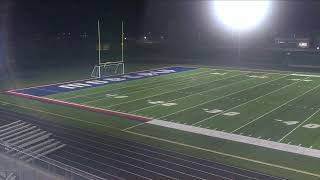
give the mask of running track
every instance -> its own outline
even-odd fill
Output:
[[[53,153],[48,156],[50,158],[92,174],[100,177],[103,179],[181,179],[185,180],[190,179],[205,179],[222,180],[226,179],[243,180],[249,180],[253,179],[264,180],[282,180],[283,178],[271,176],[262,173],[225,165],[215,162],[197,158],[163,149],[155,148],[151,146],[106,135],[101,136],[89,131],[51,122],[38,118],[17,113],[2,109],[0,109],[0,126],[17,120],[21,120],[35,125],[49,132],[53,133],[55,138],[68,145],[60,150]]]

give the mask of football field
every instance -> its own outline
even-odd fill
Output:
[[[93,131],[103,135],[107,134],[148,144],[165,150],[170,149],[175,152],[180,152],[204,159],[208,159],[277,176],[298,179],[305,177],[316,179],[320,177],[318,164],[320,159],[320,102],[320,75],[315,73],[245,69],[238,69],[211,67],[172,66],[134,72],[110,77],[86,79],[5,91],[1,98],[2,107],[20,112],[47,118],[49,122],[65,125],[69,125]],[[50,131],[56,131],[55,127],[49,128],[45,126]],[[35,124],[40,125],[41,119]],[[18,97],[9,96],[4,94],[14,95]]]
[[[70,84],[58,86],[73,90],[66,92],[55,92],[48,95],[41,94],[41,98],[47,98],[59,102],[70,103],[86,107],[109,110],[134,117],[142,117],[144,121],[127,129],[133,129],[148,123],[185,131],[271,148],[315,157],[319,157],[320,143],[320,76],[313,74],[300,74],[289,72],[272,72],[203,68],[194,68],[179,72],[165,74],[147,75],[151,72],[139,74],[149,76],[141,79],[128,74],[127,76],[136,80],[122,82],[123,76],[96,80],[90,84],[100,84],[96,88],[88,84],[78,83],[70,89]],[[117,82],[112,84],[105,83],[107,80]],[[41,90],[48,91],[54,91],[42,87]],[[30,88],[22,91],[30,92]]]

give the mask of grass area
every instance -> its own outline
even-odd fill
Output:
[[[284,73],[252,72],[246,71],[202,68],[191,71],[132,81],[48,96],[52,98],[97,107],[110,109],[185,124],[266,139],[308,147],[320,149],[320,133],[316,125],[319,121],[319,97],[320,90],[318,86],[320,78],[316,77],[299,77]],[[264,148],[185,132],[146,124],[140,124],[134,121],[77,109],[4,95],[0,95],[0,106],[21,112],[36,115],[52,121],[128,139],[196,156],[267,173],[292,179],[320,179],[319,159]],[[106,94],[128,96],[125,98],[115,98]],[[37,80],[28,83],[35,85]]]

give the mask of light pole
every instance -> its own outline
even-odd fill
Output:
[[[237,45],[238,55],[237,53],[238,57],[237,55],[238,61],[239,62],[240,62],[241,54],[241,45],[240,44],[241,40],[240,33],[238,30],[238,40]]]

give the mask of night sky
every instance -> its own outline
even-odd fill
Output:
[[[137,30],[134,24],[138,23],[139,18],[143,15],[143,1],[113,1],[115,0],[102,1],[94,0],[88,1],[68,0],[70,1],[56,0],[31,0],[29,1],[22,1],[16,3],[14,23],[20,31],[41,31],[52,32],[85,31],[89,29],[96,28],[97,19],[101,19],[104,23],[104,26],[109,29],[115,28],[121,21],[121,20],[128,21],[127,28],[132,32]]]
[[[97,20],[99,19],[103,21],[102,30],[104,36],[114,37],[115,41],[119,42],[119,34],[121,30],[121,21],[123,20],[125,24],[125,33],[127,37],[139,38],[143,37],[146,33],[150,32],[155,36],[159,37],[163,35],[174,44],[178,47],[195,44],[193,42],[200,36],[210,42],[214,41],[218,42],[222,39],[231,38],[230,30],[226,30],[215,18],[212,11],[209,6],[210,1],[198,0],[85,0],[0,0],[0,14],[1,18],[0,27],[0,38],[2,55],[9,51],[5,50],[9,45],[20,51],[24,55],[25,48],[16,46],[26,44],[27,48],[32,40],[32,35],[38,33],[42,33],[44,38],[56,39],[57,33],[66,32],[71,32],[77,34],[81,32],[87,32],[94,41],[88,42],[93,48],[96,40]],[[263,42],[268,36],[272,43],[271,36],[280,35],[288,36],[294,34],[298,36],[308,36],[313,33],[320,32],[320,25],[319,21],[320,13],[320,2],[316,1],[274,1],[267,19],[255,29],[249,32],[242,34],[242,38],[259,38]],[[6,2],[11,4],[9,8],[4,8]],[[36,48],[45,46],[39,45]]]
[[[51,32],[70,31],[93,29],[98,18],[103,20],[104,28],[110,31],[118,29],[119,24],[123,19],[126,24],[126,32],[136,36],[150,31],[154,33],[168,33],[173,32],[180,34],[194,33],[198,31],[206,33],[218,33],[221,28],[216,22],[208,5],[208,1],[176,0],[163,0],[159,1],[151,0],[92,0],[88,1],[70,0],[66,1],[62,0],[12,0],[16,5],[11,10],[14,18],[11,19],[15,30],[20,33],[39,31]],[[314,1],[274,1],[273,6],[268,19],[257,31],[263,29],[268,31],[272,31],[284,33],[307,33],[320,30],[320,23],[317,22],[320,15],[320,2]]]
[[[224,31],[216,21],[209,6],[209,1],[187,0],[163,0],[159,1],[151,0],[92,0],[88,1],[80,0],[7,0],[16,4],[9,11],[11,16],[10,21],[13,26],[11,30],[18,34],[27,34],[31,32],[45,32],[52,33],[64,31],[89,31],[95,28],[97,19],[102,19],[103,23],[103,28],[107,31],[112,32],[119,31],[120,22],[124,19],[126,27],[126,33],[132,36],[138,36],[148,32],[159,34],[168,34],[172,36],[181,35],[185,36],[195,34],[199,32],[204,33],[218,34]],[[318,23],[318,17],[320,17],[320,2],[314,1],[274,1],[273,6],[268,18],[257,31],[265,31],[283,33],[307,33],[320,30],[320,23]]]

